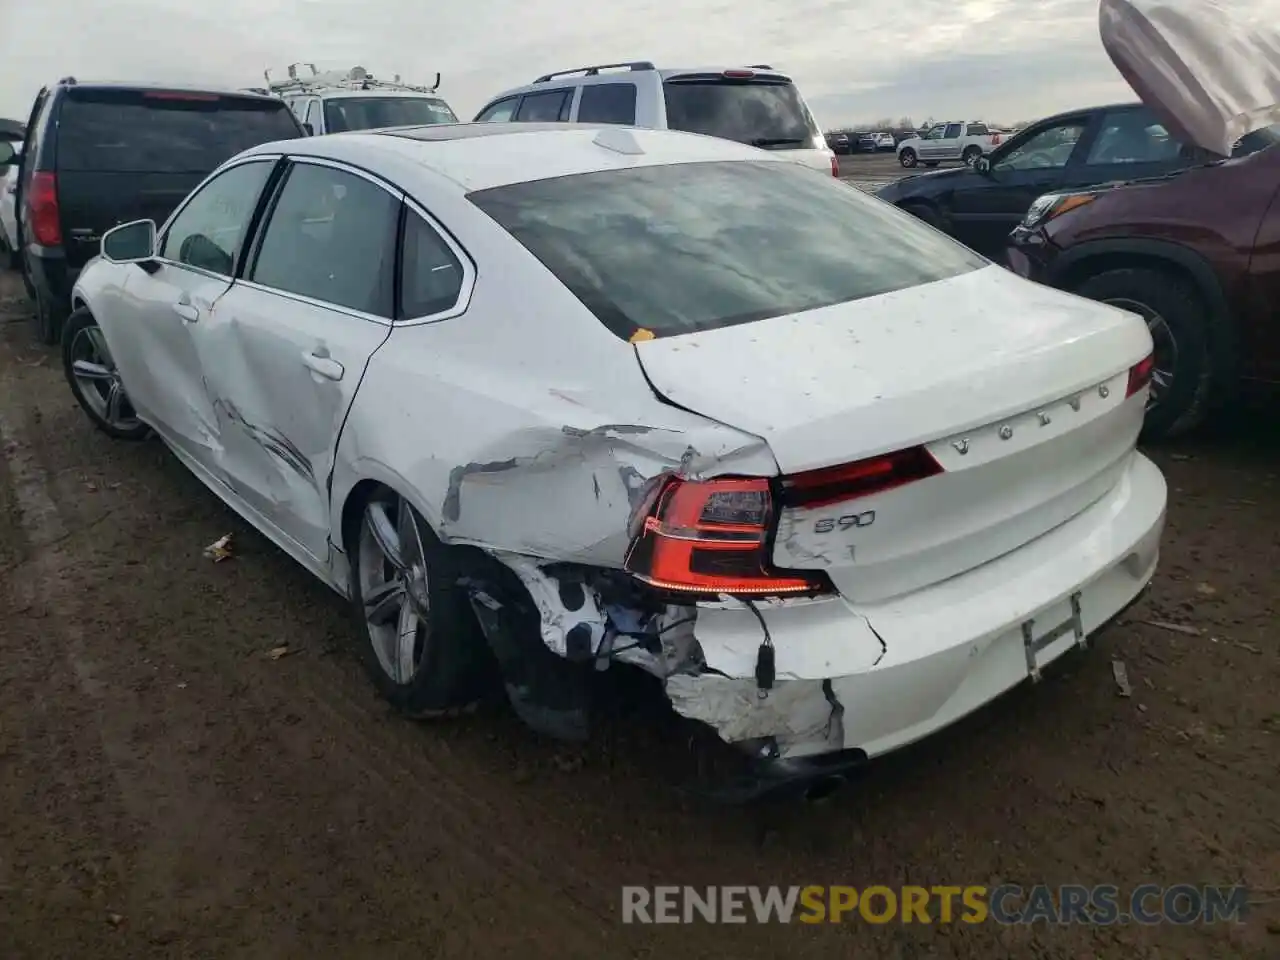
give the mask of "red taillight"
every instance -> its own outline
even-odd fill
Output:
[[[730,69],[724,70],[722,75],[726,78],[733,79],[750,79],[755,77],[755,72],[751,70]]]
[[[1001,142],[1001,135],[998,133],[994,133],[992,136],[992,145],[999,145]]]
[[[28,222],[30,226],[32,239],[40,246],[52,247],[61,246],[62,240],[57,192],[56,177],[52,172],[38,172],[33,175],[27,195]]]
[[[1126,398],[1132,396],[1150,384],[1154,367],[1154,356],[1150,355],[1143,360],[1131,367],[1129,371]]]
[[[941,473],[944,469],[926,448],[916,447],[865,460],[796,474],[783,478],[783,505],[816,508],[878,493]]]
[[[767,544],[773,513],[773,496],[768,479],[724,479],[692,481],[672,477],[642,500],[643,520],[627,554],[624,567],[636,577],[659,589],[697,594],[762,595],[816,594],[830,588],[823,574],[781,573],[770,569]]]
[[[834,154],[831,158],[831,172],[833,177],[838,177],[840,176],[838,159]]]

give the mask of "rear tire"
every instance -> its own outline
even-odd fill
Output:
[[[64,373],[73,395],[95,427],[114,439],[136,441],[145,439],[150,433],[150,428],[135,416],[96,321],[87,308],[80,307],[71,314],[63,330],[62,353]],[[113,397],[113,391],[118,391],[118,396]]]
[[[414,507],[388,487],[381,486],[370,492],[345,539],[350,546],[351,597],[361,639],[360,659],[379,693],[399,711],[414,718],[445,717],[460,714],[475,706],[491,688],[492,661],[488,645],[465,592],[457,583],[461,575],[450,548],[442,543]]]
[[[1211,314],[1191,282],[1174,272],[1157,269],[1115,269],[1091,277],[1076,286],[1075,293],[1137,313],[1146,320],[1156,342],[1156,369],[1153,375],[1153,401],[1146,414],[1142,436],[1144,440],[1153,441],[1179,436],[1202,424],[1209,410],[1211,396],[1224,385],[1218,371],[1224,367],[1213,355],[1210,336]]]
[[[962,158],[963,162],[968,166],[972,166],[983,154],[981,148],[977,146],[970,146],[963,151]]]
[[[914,150],[910,148],[906,148],[899,152],[899,161],[901,166],[905,168],[912,168],[916,166],[918,162],[918,157]]]

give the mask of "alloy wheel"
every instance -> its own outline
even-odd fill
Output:
[[[1153,353],[1154,363],[1151,378],[1151,387],[1146,409],[1150,410],[1156,407],[1172,387],[1178,360],[1178,344],[1170,326],[1163,316],[1146,304],[1123,297],[1108,298],[1105,303],[1139,315],[1144,319],[1152,336],[1154,348]]]
[[[401,498],[392,496],[370,502],[366,507],[360,530],[358,568],[360,593],[370,641],[382,669],[393,682],[403,685],[412,681],[423,664],[430,637],[429,581],[418,518],[410,505]]]
[[[96,416],[107,425],[122,432],[137,428],[140,422],[128,398],[118,371],[99,327],[87,326],[77,332],[71,346],[73,375],[83,397]]]

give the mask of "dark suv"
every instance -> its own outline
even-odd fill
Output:
[[[1092,189],[1052,193],[1037,199],[1009,240],[1008,264],[1018,274],[1141,314],[1152,332],[1155,348],[1151,406],[1146,419],[1146,436],[1174,435],[1194,427],[1219,400],[1229,399],[1243,379],[1280,384],[1280,262],[1274,253],[1280,246],[1280,128],[1272,127],[1253,133],[1250,139],[1268,138],[1273,145],[1246,156],[1208,163],[1170,175]]]
[[[67,77],[37,94],[27,125],[16,195],[18,242],[24,279],[35,303],[38,337],[45,343],[56,343],[69,308],[69,294],[80,269],[98,252],[102,233],[120,223],[149,218],[160,224],[199,182],[229,157],[259,143],[304,136],[303,128],[281,99],[244,92],[213,91],[114,83],[81,83]]]

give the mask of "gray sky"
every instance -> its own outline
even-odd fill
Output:
[[[1005,123],[1034,118],[1072,107],[1133,98],[1101,49],[1097,34],[1097,0],[607,0],[592,7],[570,0],[468,0],[457,5],[410,0],[293,0],[221,0],[203,4],[187,0],[0,0],[0,116],[25,120],[38,87],[68,73],[85,79],[133,79],[249,85],[261,83],[262,68],[307,60],[325,69],[362,65],[373,71],[428,83],[438,69],[445,76],[440,93],[468,120],[489,96],[548,71],[601,62],[645,58],[670,67],[766,62],[793,75],[824,127],[888,116],[982,118]],[[1235,10],[1275,20],[1280,0],[1231,0]]]

